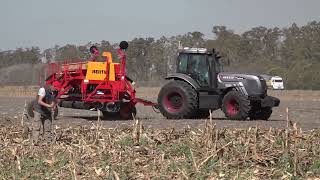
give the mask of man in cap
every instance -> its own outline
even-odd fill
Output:
[[[91,59],[90,57],[91,61],[100,61],[101,60],[100,57],[99,51],[97,47],[96,46],[92,46],[90,47]]]

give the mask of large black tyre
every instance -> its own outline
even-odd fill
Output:
[[[173,80],[175,81],[171,81],[162,87],[159,93],[158,98],[159,109],[163,116],[164,116],[169,119],[184,119],[182,118],[189,119],[195,117],[196,114],[198,109],[198,96],[196,91],[192,86],[187,83],[183,81],[177,80]]]
[[[34,106],[36,102],[37,104],[37,101],[35,100],[33,100],[27,103],[27,114],[29,118],[33,118],[34,116],[34,112],[33,112],[34,110]],[[54,120],[56,120],[59,112],[58,107],[56,107],[54,111]]]
[[[119,112],[113,112],[101,111],[103,115],[103,119],[106,120],[116,120],[120,118],[120,116]]]
[[[129,111],[123,111],[123,107],[124,109],[128,104],[127,102],[120,104],[120,111],[118,112],[112,112],[102,111],[103,117],[103,119],[110,120],[131,120],[133,119],[132,115],[136,117],[137,111],[136,107],[132,107]]]
[[[248,118],[250,110],[250,102],[247,96],[246,96],[240,92],[233,90],[232,90],[225,95],[222,102],[222,109],[225,114],[227,118],[234,120],[245,120]]]
[[[250,112],[250,116],[249,114],[250,120],[268,120],[270,117],[272,113],[272,108],[270,107],[265,107],[263,108],[258,109],[254,110],[251,111],[253,112]]]

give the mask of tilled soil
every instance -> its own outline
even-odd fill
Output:
[[[286,109],[289,106],[289,119],[292,121],[297,123],[298,127],[305,129],[313,129],[320,128],[320,110],[316,110],[320,107],[320,100],[317,98],[296,98],[289,96],[278,97],[281,99],[280,107],[273,108],[273,113],[269,121],[264,121],[259,120],[255,121],[239,121],[229,120],[225,118],[223,113],[219,110],[213,112],[213,123],[220,128],[245,128],[257,126],[263,128],[285,128],[287,125],[286,116],[287,118]],[[158,129],[169,128],[181,129],[186,127],[195,128],[202,128],[206,120],[205,119],[197,120],[190,119],[174,120],[168,120],[159,113],[157,113],[150,107],[145,107],[141,105],[137,105],[138,112],[136,118],[139,118],[145,128],[154,128]],[[5,124],[20,123],[25,101],[32,99],[29,97],[2,97],[0,99],[0,124]],[[97,121],[97,111],[77,110],[73,109],[59,108],[59,115],[55,123],[58,127],[65,126],[91,125]],[[103,120],[102,122],[105,127],[115,128],[116,127],[122,128],[132,126],[133,122],[132,120]],[[154,101],[156,101],[156,93],[142,94],[139,96]],[[305,96],[309,95],[305,92]]]

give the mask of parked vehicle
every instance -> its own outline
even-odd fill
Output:
[[[283,80],[281,77],[277,76],[273,76],[272,78],[271,76],[270,82],[272,89],[277,90],[282,90],[284,89],[284,85]]]

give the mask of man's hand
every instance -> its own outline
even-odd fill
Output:
[[[43,95],[39,95],[38,101],[38,105],[39,104],[48,108],[50,108],[54,109],[57,104],[55,101],[54,101],[49,104],[45,102],[44,101],[45,95],[41,96]]]
[[[55,102],[51,102],[53,103],[49,104],[49,108],[55,109],[56,107],[56,103]]]
[[[57,104],[56,103],[52,109],[55,110],[57,108]]]

